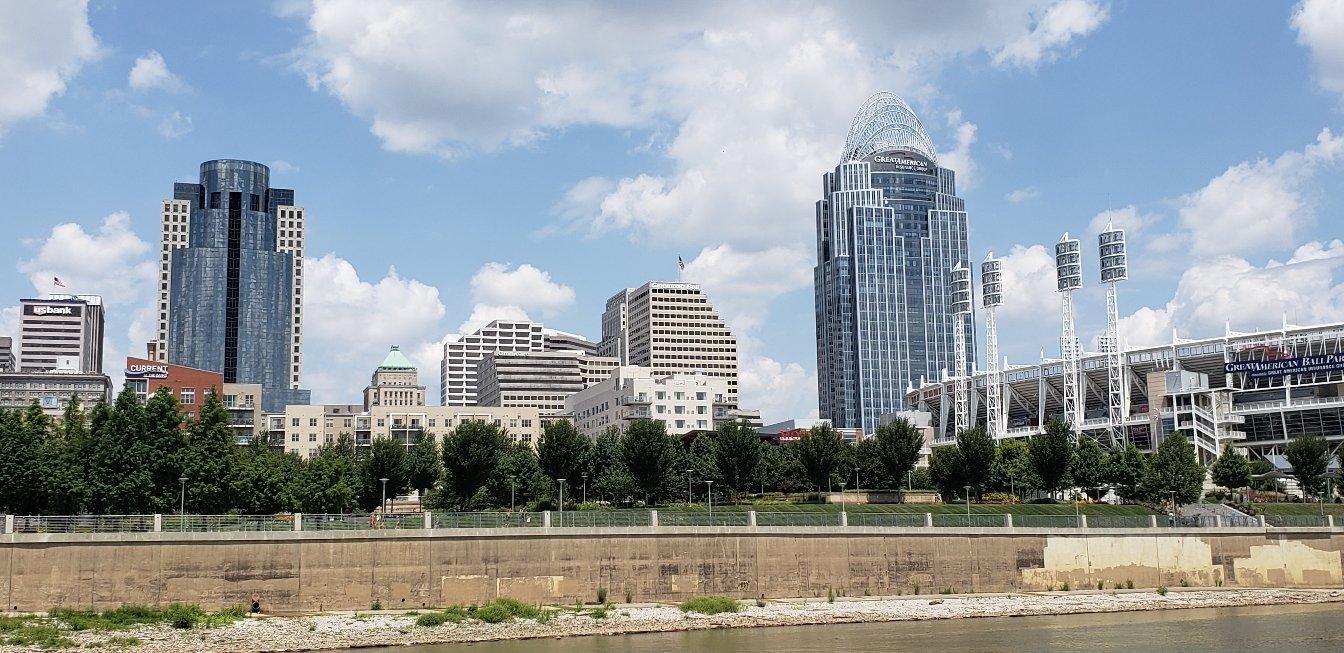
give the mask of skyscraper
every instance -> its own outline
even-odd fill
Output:
[[[851,124],[839,165],[823,175],[823,198],[816,203],[817,265],[814,270],[820,416],[839,428],[875,429],[880,415],[902,410],[906,387],[924,378],[932,380],[955,368],[954,334],[949,272],[959,263],[968,264],[967,221],[963,200],[956,196],[954,171],[940,166],[931,140],[909,106],[891,93],[878,93],[867,100]],[[966,316],[966,334],[973,334],[972,316]],[[968,360],[974,360],[974,341],[969,342]]]
[[[164,362],[222,372],[225,383],[260,383],[264,410],[278,412],[288,404],[308,404],[310,392],[300,389],[304,208],[295,206],[293,190],[270,187],[268,166],[253,162],[227,159],[202,162],[198,183],[175,183],[173,198],[163,200],[157,342],[149,343],[154,356]]]
[[[35,372],[54,370],[99,374],[103,372],[104,311],[101,297],[97,295],[65,295],[53,294],[45,298],[21,300],[19,356],[16,371]]]
[[[702,374],[723,379],[726,383],[728,402],[736,408],[738,397],[738,366],[737,341],[696,283],[652,281],[638,288],[621,290],[607,301],[602,319],[602,340],[598,348],[599,355],[617,358],[622,366],[639,366],[651,368],[654,376]]]

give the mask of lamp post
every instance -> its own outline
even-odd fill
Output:
[[[588,473],[582,473],[583,485],[583,490],[582,495],[583,499],[583,503],[587,504],[586,497],[586,482],[588,477]]]
[[[1175,527],[1177,523],[1178,511],[1176,501],[1176,491],[1172,490],[1169,494],[1171,498],[1171,526]]]
[[[564,508],[564,491],[566,480],[565,478],[559,478],[557,480],[559,484],[559,512],[563,514]]]
[[[972,519],[971,518],[971,506],[970,495],[972,487],[973,486],[968,485],[964,486],[966,499],[966,503],[968,522],[967,526],[970,527]]]
[[[188,479],[189,478],[184,476],[179,478],[181,486],[180,503],[179,516],[180,514],[179,529],[181,531],[185,530],[185,484]]]
[[[846,500],[844,494],[845,487],[847,483],[846,481],[842,481],[839,483],[841,490],[841,494],[840,501],[842,509],[842,515],[847,523],[847,517]]]
[[[689,505],[692,501],[691,475],[693,470],[689,468],[686,469],[687,479],[687,504]]]
[[[509,476],[511,487],[511,500],[510,513],[515,512],[516,500],[516,475],[511,475]]]
[[[385,477],[379,479],[382,484],[382,499],[380,507],[384,516],[386,513],[386,485],[389,479]]]
[[[712,515],[713,501],[712,488],[713,480],[706,480],[705,482],[707,486],[707,493],[709,516],[711,519],[712,524]]]
[[[1082,524],[1080,509],[1080,501],[1075,497],[1074,504],[1075,502],[1075,509],[1076,527],[1081,528]]]
[[[856,495],[860,490],[860,469],[857,465],[855,468],[855,485]]]

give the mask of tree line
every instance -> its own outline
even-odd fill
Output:
[[[1033,439],[997,442],[980,428],[966,429],[954,444],[935,449],[927,469],[915,469],[924,441],[922,431],[902,419],[886,425],[855,446],[824,425],[803,432],[798,440],[776,447],[763,442],[745,422],[725,423],[714,432],[689,440],[668,435],[661,420],[635,420],[624,431],[609,429],[594,440],[563,420],[547,424],[536,448],[512,441],[505,430],[491,423],[467,421],[439,440],[424,434],[410,447],[384,437],[358,448],[348,434],[324,445],[309,460],[270,447],[262,436],[245,446],[236,445],[222,400],[212,392],[206,394],[197,418],[187,420],[172,392],[164,388],[142,402],[132,390],[123,390],[112,403],[100,402],[86,411],[73,397],[59,422],[51,419],[36,405],[0,414],[0,510],[17,514],[141,514],[185,511],[198,514],[336,513],[375,509],[384,499],[417,491],[426,507],[444,510],[557,508],[562,482],[568,505],[581,502],[652,506],[671,501],[730,500],[749,493],[882,489],[937,489],[947,500],[996,492],[1056,494],[1075,487],[1095,496],[1111,487],[1125,501],[1198,500],[1205,472],[1188,441],[1178,434],[1167,437],[1152,456],[1131,446],[1107,452],[1092,438],[1075,438],[1067,423],[1056,419]],[[1309,492],[1316,492],[1330,454],[1320,438],[1297,438],[1288,453]],[[1230,448],[1212,469],[1215,482],[1230,488],[1248,487],[1255,466]]]

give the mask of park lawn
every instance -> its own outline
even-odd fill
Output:
[[[1019,504],[1009,505],[972,503],[969,510],[973,514],[1057,515],[1075,515],[1075,507],[1072,503],[1056,504]],[[949,504],[911,504],[853,504],[845,507],[849,512],[880,513],[904,513],[965,514],[967,509],[965,503]],[[841,507],[837,504],[782,504],[714,506],[714,511],[737,512],[745,511],[798,513],[803,512],[840,513]],[[1126,516],[1159,514],[1147,506],[1130,505],[1091,504],[1080,506],[1081,512],[1088,515]],[[688,507],[684,504],[658,506],[659,511],[682,511],[689,510],[699,512],[706,510],[706,506],[698,505]]]
[[[1257,503],[1252,505],[1258,513],[1266,515],[1319,515],[1322,511],[1322,505],[1315,503]],[[1325,514],[1344,515],[1344,504],[1338,504],[1326,503],[1324,507]]]

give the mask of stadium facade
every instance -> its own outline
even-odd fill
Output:
[[[1285,445],[1295,437],[1312,433],[1326,438],[1334,450],[1344,443],[1344,323],[1309,326],[1291,325],[1285,320],[1279,329],[1239,333],[1228,328],[1222,336],[1198,339],[1173,338],[1169,344],[1124,349],[1121,389],[1127,399],[1127,410],[1112,424],[1108,398],[1109,362],[1107,353],[1086,353],[1079,357],[1079,419],[1073,420],[1079,433],[1105,441],[1115,425],[1126,440],[1147,451],[1156,448],[1164,437],[1178,431],[1192,438],[1201,461],[1210,464],[1225,446],[1235,446],[1255,457],[1283,453]],[[1049,359],[1036,364],[1008,366],[1001,371],[999,384],[988,371],[977,371],[969,377],[971,423],[987,427],[987,398],[997,390],[1002,406],[1002,428],[991,430],[997,438],[1026,438],[1041,432],[1048,419],[1064,415],[1064,361]],[[907,406],[930,415],[937,445],[953,442],[955,376],[925,384],[907,391]]]

